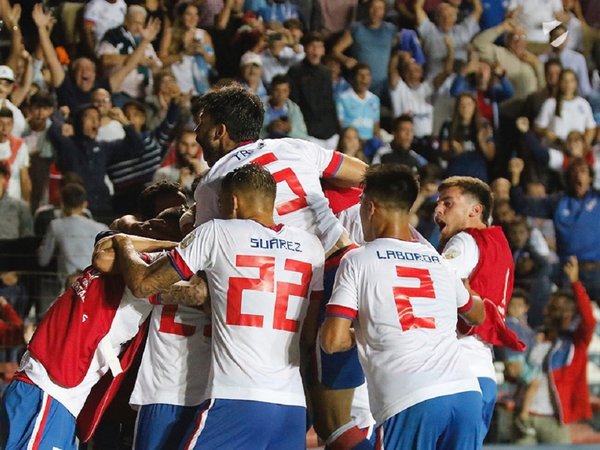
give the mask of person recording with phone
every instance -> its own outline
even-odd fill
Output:
[[[265,109],[264,121],[260,136],[262,138],[280,138],[287,137],[305,139],[308,137],[307,128],[301,111],[298,105],[289,99],[290,91],[289,79],[284,75],[277,75],[272,78],[270,89],[270,94],[266,101],[264,101]]]

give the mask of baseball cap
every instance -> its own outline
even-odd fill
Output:
[[[0,65],[0,79],[8,80],[12,82],[14,82],[14,73],[12,69],[8,66],[4,65]]]
[[[248,51],[242,55],[240,62],[240,67],[250,64],[254,64],[262,67],[262,62],[261,58],[258,54],[251,51]]]

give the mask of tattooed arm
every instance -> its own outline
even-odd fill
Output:
[[[136,297],[146,297],[159,291],[168,288],[176,282],[181,280],[181,277],[172,265],[167,255],[162,256],[149,265],[142,260],[128,235],[117,235],[112,237],[116,260],[126,284]]]
[[[195,274],[188,282],[184,281],[180,281],[160,292],[161,303],[166,304],[178,304],[190,306],[195,306],[204,305],[209,298],[208,288],[205,280]]]

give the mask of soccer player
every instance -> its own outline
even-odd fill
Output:
[[[459,320],[459,331],[466,335],[459,340],[470,367],[478,378],[483,395],[482,440],[487,433],[493,413],[497,391],[495,369],[493,363],[492,345],[506,346],[520,352],[525,348],[513,332],[506,327],[505,322],[507,300],[511,298],[513,286],[514,265],[509,245],[500,227],[488,225],[493,205],[493,198],[489,186],[479,179],[470,177],[450,177],[443,181],[438,189],[439,197],[435,211],[435,220],[439,226],[444,259],[452,265],[460,277],[467,282],[471,289],[479,294],[485,301],[486,319],[482,325],[475,327],[467,326]]]
[[[21,362],[19,370],[3,395],[1,420],[3,449],[40,448],[76,449],[76,421],[93,387],[110,371],[113,377],[121,382],[123,378],[122,372],[130,366],[136,350],[143,341],[144,333],[137,333],[153,308],[147,298],[135,298],[119,276],[103,275],[90,266],[52,306],[44,317],[35,333]],[[131,340],[125,354],[121,355],[126,345]],[[82,432],[88,439],[90,433]]]
[[[360,185],[367,165],[356,159],[303,140],[286,138],[257,140],[263,120],[264,108],[258,97],[236,85],[206,93],[196,104],[197,138],[203,149],[205,157],[212,169],[203,177],[195,192],[196,208],[196,226],[218,215],[218,195],[221,179],[233,169],[247,163],[254,163],[264,166],[274,177],[277,183],[277,194],[275,206],[275,221],[300,228],[316,234],[320,239],[327,255],[331,255],[337,251],[344,252],[352,242],[341,224],[333,214],[321,188],[320,180],[325,179],[332,185],[340,187],[351,187]],[[355,388],[365,381],[354,350],[345,355],[334,358],[325,355],[317,355],[318,365],[318,380],[309,380],[313,397],[314,423],[316,431],[324,440],[351,420],[349,407]],[[307,319],[307,330],[314,330],[316,340],[318,307],[309,311]],[[335,266],[336,258],[328,260],[328,267]],[[326,382],[330,387],[321,384]]]
[[[149,266],[141,260],[125,236],[113,237],[118,262],[128,286],[137,294],[156,292],[183,278],[187,279],[200,270],[206,273],[211,300],[213,327],[213,346],[211,370],[207,391],[208,400],[196,417],[194,427],[186,438],[184,448],[214,449],[219,448],[278,448],[305,449],[306,417],[305,400],[300,371],[300,333],[311,295],[321,294],[324,258],[324,251],[318,239],[304,230],[274,223],[273,212],[276,194],[276,182],[268,171],[254,164],[248,164],[233,171],[222,180],[219,200],[221,215],[233,220],[212,220],[196,228],[167,257],[159,258]]]
[[[327,306],[327,317],[321,331],[321,345],[326,352],[344,351],[357,344],[361,363],[365,371],[371,408],[376,421],[380,426],[378,436],[385,448],[437,448],[470,449],[478,448],[482,398],[477,380],[468,369],[461,353],[456,333],[457,311],[469,321],[481,323],[485,316],[482,301],[469,293],[449,265],[431,248],[414,240],[409,227],[410,209],[418,194],[418,182],[408,168],[397,164],[371,167],[366,174],[360,212],[366,246],[350,252],[343,258],[338,271],[332,297]]]

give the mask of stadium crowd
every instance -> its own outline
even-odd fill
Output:
[[[494,355],[500,388],[491,441],[526,443],[567,443],[573,440],[567,425],[599,417],[599,402],[588,390],[587,370],[600,389],[600,360],[588,362],[588,347],[596,340],[594,314],[600,319],[600,151],[600,2],[592,0],[160,0],[20,1],[0,0],[0,340],[5,381],[9,382],[31,334],[53,301],[91,264],[97,234],[110,230],[172,242],[181,242],[194,223],[194,196],[199,182],[216,162],[202,133],[199,100],[207,93],[237,84],[260,98],[264,111],[260,139],[297,138],[370,164],[398,163],[409,167],[420,181],[420,191],[411,210],[410,223],[431,245],[442,252],[449,232],[437,191],[443,179],[455,176],[475,177],[489,184],[494,198],[488,225],[500,225],[508,241],[514,265],[514,292],[503,307],[507,325],[529,349],[524,352],[498,347]],[[131,414],[111,416],[99,429],[110,436],[115,422],[132,426]],[[169,304],[171,323],[185,330],[187,318]],[[558,392],[558,403],[549,392]]]

